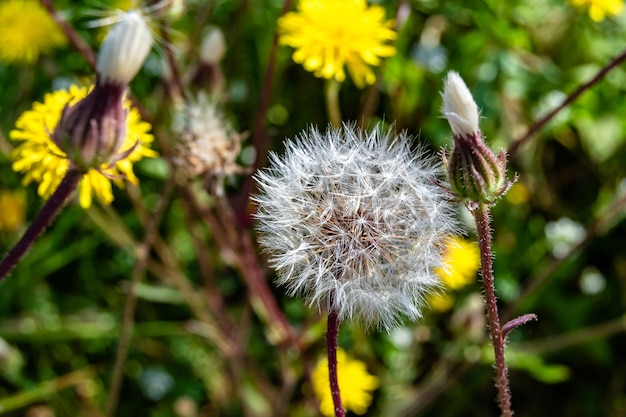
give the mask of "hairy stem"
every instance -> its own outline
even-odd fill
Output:
[[[338,314],[335,309],[331,309],[328,314],[327,347],[329,375],[330,386],[336,417],[345,417],[345,412],[343,407],[338,383],[337,360],[337,343],[339,323],[338,318]]]
[[[0,282],[4,279],[12,269],[21,259],[40,235],[43,233],[65,204],[68,197],[72,194],[83,174],[74,169],[70,169],[67,173],[58,187],[39,212],[31,224],[22,237],[17,243],[6,255],[0,263]]]
[[[505,361],[504,348],[504,340],[499,320],[495,290],[493,272],[493,258],[491,246],[491,235],[489,211],[488,207],[481,204],[472,211],[476,224],[480,250],[482,277],[490,336],[493,343],[496,368],[496,386],[498,390],[498,400],[502,413],[502,417],[512,417],[511,400],[509,386],[508,373]]]
[[[340,109],[339,100],[339,92],[341,85],[339,82],[334,79],[331,79],[326,82],[325,92],[326,104],[328,116],[330,122],[333,127],[341,127],[342,118]]]

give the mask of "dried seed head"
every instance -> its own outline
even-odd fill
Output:
[[[234,131],[232,127],[227,123],[218,108],[206,96],[201,94],[196,101],[188,103],[178,114],[178,118],[175,122],[174,130],[179,136],[179,140],[175,147],[172,161],[177,168],[187,176],[196,176],[206,174],[213,176],[220,176],[243,172],[243,168],[235,163],[241,150],[242,136]]]
[[[340,129],[329,129],[325,134],[312,127],[296,140],[287,142],[284,156],[271,155],[271,166],[256,175],[261,194],[253,198],[259,205],[257,216],[261,244],[270,255],[270,262],[278,273],[278,284],[285,286],[289,295],[302,295],[311,306],[336,310],[341,320],[353,319],[369,326],[390,329],[406,319],[415,320],[421,317],[425,295],[440,285],[435,270],[441,263],[442,242],[455,228],[452,210],[442,188],[432,183],[441,168],[421,152],[413,154],[410,148],[410,140],[405,134],[385,133],[378,127],[369,133],[347,125]]]

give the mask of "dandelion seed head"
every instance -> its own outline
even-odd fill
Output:
[[[271,155],[271,166],[256,175],[261,193],[253,198],[259,205],[257,216],[261,244],[270,255],[271,265],[278,271],[277,283],[285,287],[289,295],[302,295],[311,307],[335,309],[341,320],[355,320],[369,327],[391,329],[406,319],[415,320],[422,316],[421,309],[426,295],[440,284],[435,269],[441,265],[442,242],[455,228],[452,210],[441,187],[434,184],[433,179],[440,175],[440,166],[422,152],[412,153],[409,138],[404,134],[384,133],[379,126],[369,133],[345,124],[342,129],[330,129],[324,133],[312,128],[293,141],[287,142],[284,156]]]

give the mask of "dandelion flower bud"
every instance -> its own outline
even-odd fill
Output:
[[[224,36],[222,32],[219,28],[213,28],[204,36],[200,50],[200,60],[204,63],[210,65],[217,65],[222,59],[226,50],[226,44]]]
[[[142,65],[152,45],[152,36],[145,20],[139,11],[134,10],[121,14],[120,20],[110,31],[104,41],[98,56],[96,86],[86,97],[74,105],[63,110],[61,118],[52,135],[52,139],[57,146],[67,154],[69,160],[79,169],[85,172],[92,168],[96,168],[106,163],[114,163],[124,158],[128,155],[119,151],[126,138],[126,124],[127,110],[122,106],[127,86]]]
[[[468,88],[457,72],[449,71],[444,85],[442,113],[448,121],[455,136],[473,135],[479,132],[479,114],[478,107],[473,98]]]
[[[455,228],[452,210],[443,190],[432,181],[439,173],[439,167],[422,153],[412,154],[409,139],[405,134],[384,133],[379,126],[369,133],[345,125],[340,129],[330,129],[323,134],[313,127],[294,141],[287,142],[284,156],[270,155],[271,166],[256,175],[261,194],[253,198],[259,204],[257,216],[261,244],[270,255],[270,263],[278,272],[278,285],[284,285],[290,295],[303,295],[310,306],[336,311],[340,320],[353,319],[368,326],[390,329],[406,319],[415,320],[421,317],[425,296],[440,284],[435,270],[441,266],[442,242]]]
[[[509,189],[512,183],[506,179],[507,154],[501,149],[498,156],[485,144],[482,133],[479,128],[479,114],[478,107],[465,83],[456,72],[452,71],[448,73],[444,84],[442,113],[449,123],[453,133],[454,147],[449,159],[444,155],[444,161],[447,166],[451,192],[470,205],[481,204],[492,204]]]
[[[97,71],[100,83],[109,84],[128,85],[142,66],[152,46],[153,38],[146,21],[140,11],[134,10],[121,14],[120,20],[106,36],[99,53],[97,63]]]
[[[92,168],[96,168],[107,162],[115,162],[120,159],[117,154],[126,137],[126,123],[127,111],[123,106],[125,88],[113,85],[102,85],[98,84],[87,96],[73,106],[64,108],[59,122],[52,135],[52,140],[68,157],[75,167],[85,172]]]

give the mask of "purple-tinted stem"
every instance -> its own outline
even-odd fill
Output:
[[[489,210],[487,206],[481,204],[472,211],[476,224],[480,251],[482,278],[490,335],[494,349],[495,362],[496,366],[496,386],[498,390],[498,398],[503,417],[512,417],[513,413],[511,409],[511,399],[509,387],[508,373],[505,361],[504,350],[504,339],[500,325],[498,313],[493,274],[493,258],[491,246],[491,232],[490,225]]]
[[[235,211],[236,220],[240,226],[249,227],[251,222],[248,212],[248,200],[249,196],[252,191],[254,182],[252,174],[267,164],[267,155],[270,148],[270,139],[266,134],[264,126],[270,99],[273,79],[275,70],[276,59],[279,43],[279,33],[276,29],[273,40],[268,60],[268,64],[265,72],[258,111],[255,120],[254,129],[252,133],[252,143],[256,152],[256,157],[253,170],[251,174],[247,176],[238,194],[232,201],[232,205]],[[290,10],[291,6],[292,0],[284,0],[280,15],[282,16]]]
[[[328,315],[327,344],[327,349],[330,386],[336,417],[345,417],[345,412],[343,407],[338,383],[337,360],[337,341],[339,324],[337,311],[331,308]]]
[[[44,205],[22,237],[17,243],[6,255],[0,264],[0,281],[2,281],[20,260],[36,240],[46,229],[64,205],[67,199],[77,187],[78,182],[83,174],[74,169],[70,169],[66,174],[62,181],[56,190]]]
[[[515,318],[509,321],[502,326],[502,338],[505,339],[509,332],[514,329],[520,326],[525,324],[530,321],[537,320],[537,316],[531,313],[529,314],[525,314],[521,316]]]
[[[575,90],[558,106],[534,122],[524,135],[512,142],[508,150],[508,154],[512,156],[517,152],[521,145],[529,139],[542,128],[562,110],[578,98],[581,94],[603,79],[605,75],[626,60],[626,49],[622,53],[607,64],[601,69],[588,81],[582,84]]]
[[[74,48],[85,58],[92,68],[96,69],[96,55],[86,42],[84,41],[67,21],[60,16],[53,4],[52,0],[40,0],[40,4],[46,9],[52,18],[59,26]]]

